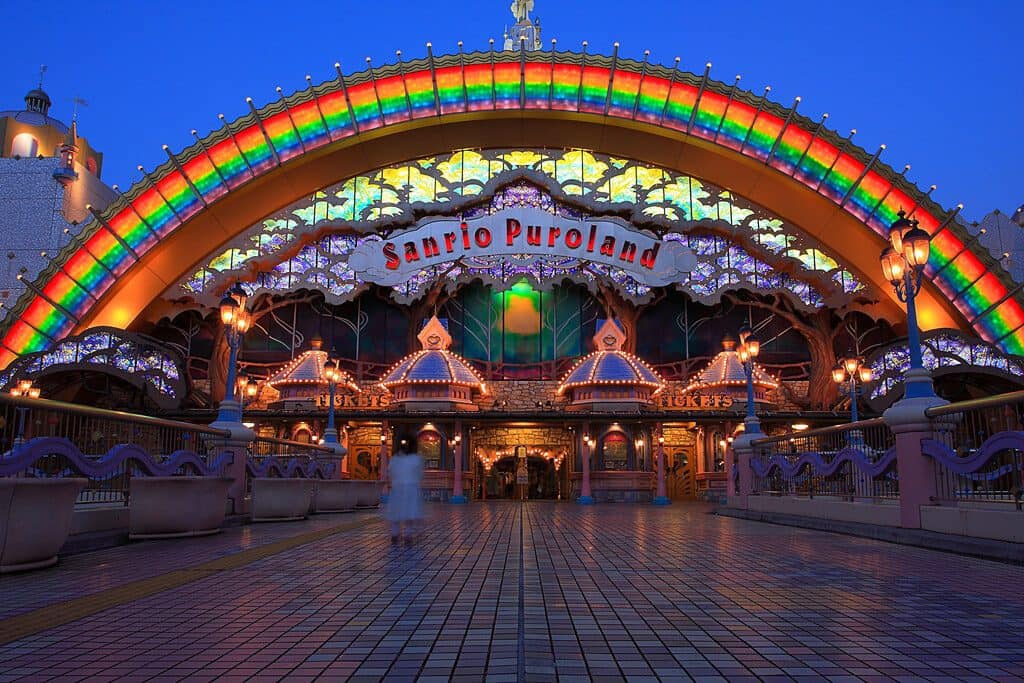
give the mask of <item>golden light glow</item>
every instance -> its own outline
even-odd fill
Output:
[[[883,275],[892,285],[897,285],[902,282],[904,275],[905,262],[903,256],[888,246],[881,254],[880,259]]]

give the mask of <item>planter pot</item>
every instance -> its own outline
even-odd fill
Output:
[[[252,521],[288,521],[304,519],[308,515],[314,490],[315,482],[309,479],[299,478],[286,479],[278,478],[254,478],[252,482]]]
[[[325,480],[316,482],[316,488],[314,506],[314,512],[318,513],[347,511],[354,510],[359,503],[359,488],[356,481],[348,480]]]
[[[228,492],[233,479],[229,477],[207,477],[172,476],[168,477],[136,477],[131,480],[129,504],[129,539],[175,538],[208,535],[219,532],[225,516]]]
[[[50,566],[58,561],[57,553],[68,538],[76,499],[88,480],[84,478],[37,479],[21,478],[0,478],[0,574]]]
[[[356,506],[359,508],[376,508],[380,505],[380,500],[383,487],[383,483],[375,480],[353,480],[352,483],[356,484],[357,497]]]

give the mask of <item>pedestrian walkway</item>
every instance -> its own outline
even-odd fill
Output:
[[[1024,676],[1024,568],[862,539],[710,515],[707,506],[677,504],[672,507],[505,502],[433,507],[428,531],[415,548],[394,547],[375,514],[325,516],[307,522],[230,529],[216,537],[144,543],[69,557],[54,569],[0,578],[0,636],[13,620],[35,619],[32,633],[0,646],[0,680],[211,680],[487,680],[502,681],[822,679],[845,680],[895,678],[1008,680]],[[82,595],[103,603],[79,619],[67,610]],[[139,581],[151,581],[149,591],[123,590]]]

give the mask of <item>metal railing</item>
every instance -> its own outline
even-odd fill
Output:
[[[332,477],[340,463],[334,461],[337,457],[331,447],[310,443],[292,441],[270,437],[258,437],[251,443],[247,466],[247,488],[251,491],[252,477],[300,478],[313,478],[324,479]]]
[[[251,458],[258,461],[268,458],[275,457],[281,460],[288,460],[296,458],[315,459],[317,455],[328,456],[333,454],[333,450],[329,447],[313,443],[286,440],[273,437],[256,437],[252,443],[251,452]]]
[[[923,452],[935,460],[937,498],[939,502],[1013,504],[1017,510],[1022,510],[1022,469],[1024,465],[1024,390],[990,397],[949,404],[928,409],[925,414],[932,420],[933,438],[922,443]]]
[[[852,423],[761,438],[752,441],[753,451],[751,462],[753,481],[752,494],[810,497],[829,496],[849,501],[899,498],[899,489],[896,471],[895,438],[881,417]]]
[[[230,432],[199,425],[42,399],[0,395],[0,476],[27,477],[59,477],[82,476],[90,480],[77,499],[79,503],[127,504],[131,477],[184,474],[210,475],[218,473],[222,465],[218,459],[221,454],[220,440],[230,436]]]

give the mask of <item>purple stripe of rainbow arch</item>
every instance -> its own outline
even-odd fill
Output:
[[[585,68],[576,54],[530,55],[522,66],[517,52],[466,56],[463,64],[457,55],[435,58],[433,71],[422,61],[406,62],[402,73],[361,74],[346,78],[346,89],[336,80],[294,96],[259,110],[259,123],[251,114],[229,125],[233,134],[215,133],[177,157],[182,171],[168,162],[152,173],[156,187],[140,182],[105,213],[106,225],[94,220],[41,276],[37,286],[44,296],[25,294],[14,312],[20,313],[3,334],[0,367],[5,367],[16,355],[38,351],[71,332],[75,323],[64,311],[80,318],[134,261],[185,221],[229,191],[307,151],[370,130],[402,121],[443,114],[496,109],[553,109],[634,119],[702,138],[761,161],[828,197],[882,235],[900,208],[911,209],[925,231],[935,234],[929,265],[932,279],[985,340],[997,343],[1009,353],[1024,353],[1024,310],[995,272],[966,246],[962,233],[942,228],[941,210],[879,163],[867,168],[867,154],[827,132],[814,135],[815,124],[798,115],[786,126],[786,111],[771,102],[759,110],[755,97],[745,92],[728,102],[728,86],[710,81],[698,101],[699,80],[690,74],[619,59],[613,73],[609,58],[588,55]]]

